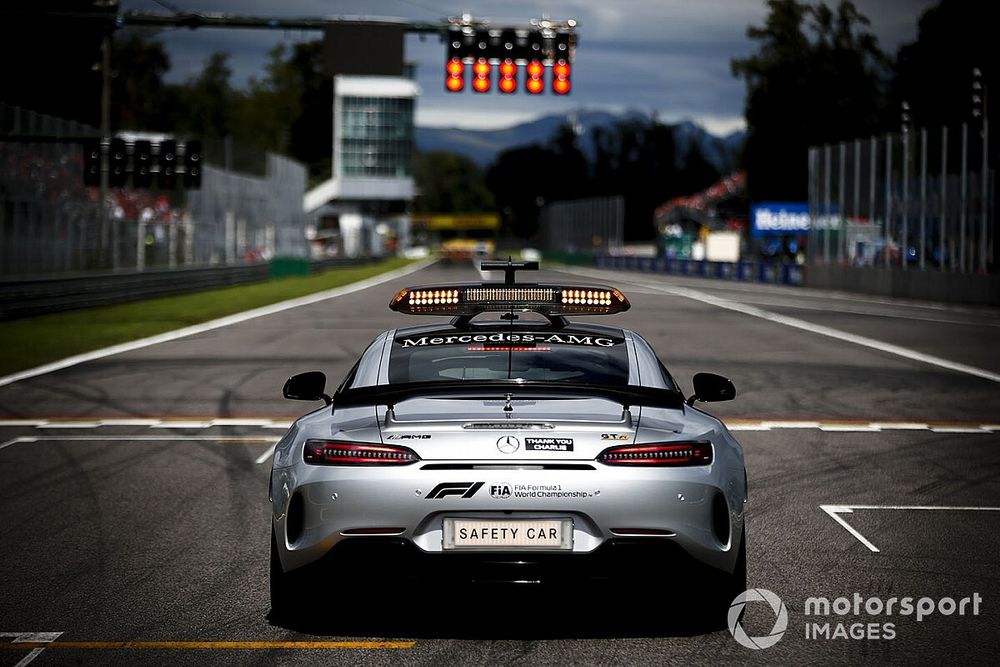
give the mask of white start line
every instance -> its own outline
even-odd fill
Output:
[[[278,442],[277,438],[261,436],[234,436],[212,435],[197,436],[193,435],[164,435],[160,436],[140,435],[106,435],[104,436],[20,436],[0,443],[0,451],[13,445],[43,442],[99,442],[103,443],[112,442],[217,442],[223,444],[254,445],[263,444],[269,444],[268,449],[255,459],[255,463],[259,465],[270,459]]]
[[[856,510],[918,511],[923,512],[927,511],[948,512],[1000,512],[1000,507],[950,506],[862,505],[821,505],[820,508],[872,552],[879,554],[880,550],[875,545],[844,519],[843,514],[851,514]]]

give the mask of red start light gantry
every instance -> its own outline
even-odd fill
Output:
[[[459,93],[470,87],[477,94],[489,93],[495,88],[503,95],[514,95],[522,84],[519,77],[524,76],[523,91],[532,97],[545,93],[547,87],[553,95],[565,96],[571,92],[571,73],[576,45],[576,20],[554,21],[545,18],[531,21],[531,27],[491,27],[488,20],[472,18],[469,14],[460,19],[450,18],[446,32],[447,54],[445,62],[445,90],[451,93]]]

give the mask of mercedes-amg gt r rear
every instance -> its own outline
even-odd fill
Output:
[[[444,325],[427,324],[385,331],[373,341],[332,397],[326,394],[324,374],[310,371],[290,378],[283,391],[288,398],[325,401],[324,406],[297,420],[275,448],[270,486],[272,514],[271,604],[278,613],[295,607],[312,577],[309,570],[351,571],[350,564],[373,567],[385,578],[415,573],[469,579],[531,582],[555,579],[577,583],[655,573],[705,573],[704,590],[722,606],[745,588],[745,529],[746,477],[742,448],[719,420],[694,407],[694,401],[731,400],[736,392],[729,380],[709,373],[694,376],[694,394],[687,399],[649,345],[639,334],[622,328],[566,320],[567,316],[613,314],[629,309],[628,301],[618,289],[591,285],[518,283],[513,273],[538,264],[509,262],[483,265],[508,271],[505,283],[424,286],[400,291],[389,306],[403,313],[452,316]]]

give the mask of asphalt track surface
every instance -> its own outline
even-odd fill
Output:
[[[775,592],[787,607],[787,629],[779,642],[763,651],[744,648],[726,630],[693,617],[685,596],[638,585],[608,591],[461,587],[425,590],[391,585],[370,596],[338,594],[337,580],[382,580],[382,572],[331,572],[310,617],[289,624],[269,621],[268,584],[267,451],[289,422],[311,406],[280,399],[281,382],[292,373],[320,368],[337,383],[369,341],[382,329],[416,321],[385,309],[389,296],[408,283],[479,279],[471,267],[435,267],[337,298],[96,360],[0,387],[0,665],[273,664],[532,664],[881,663],[885,662],[995,664],[1000,636],[1000,312],[803,290],[629,273],[600,273],[630,296],[634,309],[612,320],[643,334],[685,389],[697,370],[731,376],[740,394],[734,402],[711,406],[746,447],[750,488],[748,531],[749,585]],[[869,614],[864,608],[906,597],[927,598],[936,610],[919,621],[912,615]],[[744,625],[750,637],[770,634],[777,617],[767,604],[748,603]],[[806,599],[849,599],[844,615],[806,616]]]

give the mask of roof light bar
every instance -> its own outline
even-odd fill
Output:
[[[547,315],[589,315],[612,314],[628,310],[630,305],[626,297],[616,288],[570,285],[545,285],[537,284],[517,286],[487,283],[478,285],[453,285],[421,286],[402,289],[390,301],[389,308],[394,311],[408,314],[453,316],[477,314],[487,312],[532,311]]]

